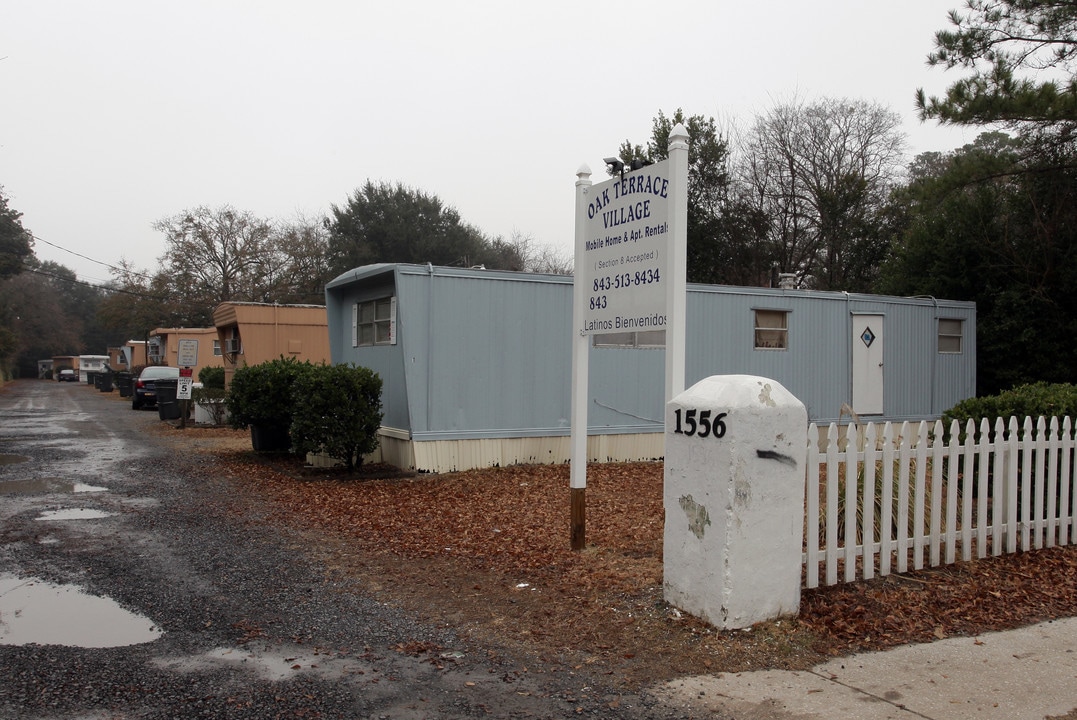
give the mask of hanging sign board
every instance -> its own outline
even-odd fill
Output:
[[[178,357],[177,362],[180,367],[195,367],[198,363],[198,340],[194,339],[180,339],[178,342]]]
[[[669,157],[662,162],[625,172],[606,182],[592,185],[590,168],[582,164],[576,174],[571,405],[571,549],[582,550],[586,545],[586,471],[588,458],[589,352],[592,335],[625,332],[661,330],[666,332],[666,402],[684,391],[685,285],[689,135],[680,122],[669,133]]]
[[[658,330],[666,329],[667,322],[667,253],[669,226],[669,161],[665,160],[615,177],[610,180],[590,187],[587,194],[588,202],[576,210],[585,216],[577,219],[587,228],[576,253],[584,256],[584,273],[581,279],[585,289],[583,326],[577,330],[583,335]]]

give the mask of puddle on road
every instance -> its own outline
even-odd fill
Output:
[[[0,494],[25,495],[56,493],[82,493],[107,491],[108,488],[81,483],[66,481],[56,478],[43,478],[28,480],[0,481]]]
[[[115,514],[99,510],[84,508],[69,508],[65,509],[46,511],[34,519],[40,521],[56,521],[79,520],[97,519],[110,517]]]
[[[111,599],[87,594],[76,585],[57,585],[32,578],[20,578],[10,574],[0,574],[0,645],[24,645],[28,644],[57,645],[92,648],[117,647],[152,642],[164,633],[147,618],[127,611]]]
[[[0,453],[0,465],[6,465],[27,462],[30,458],[23,456]]]
[[[100,486],[95,486],[83,483],[73,483],[71,486],[71,492],[78,493],[82,493],[103,492],[108,490],[108,488]]]

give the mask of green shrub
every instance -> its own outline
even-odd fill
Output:
[[[282,358],[252,366],[238,368],[233,375],[227,396],[227,405],[232,427],[243,430],[251,425],[285,427],[291,426],[294,406],[292,391],[296,379],[314,367],[307,361],[301,363],[293,358]]]
[[[1051,384],[1040,382],[1016,387],[993,396],[971,398],[961,402],[943,414],[944,423],[948,428],[952,420],[958,420],[963,426],[967,420],[971,419],[977,422],[985,417],[991,422],[1000,417],[1007,420],[1012,416],[1017,417],[1019,421],[1026,417],[1077,416],[1077,386],[1070,384]]]
[[[964,429],[968,420],[973,420],[978,426],[981,419],[986,418],[990,424],[987,441],[997,440],[994,429],[996,418],[1002,418],[1008,427],[1009,417],[1015,417],[1018,422],[1017,439],[1025,439],[1024,418],[1029,417],[1035,422],[1038,418],[1077,416],[1077,386],[1068,383],[1052,384],[1040,382],[1019,386],[992,396],[969,399],[957,404],[942,416],[947,429],[945,441],[949,441],[949,428],[952,420],[957,419],[962,426],[961,439],[965,439]],[[1026,500],[1026,484],[1020,480],[1024,469],[1019,469],[1017,477],[1011,479],[1017,486],[1017,515],[1021,518]],[[1063,513],[1071,513],[1063,494],[1064,482],[1056,484],[1049,480],[1056,492],[1055,501],[1058,508],[1063,508]],[[995,477],[992,469],[988,468],[989,495],[995,498]],[[980,460],[976,457],[974,468],[966,471],[970,476],[981,471],[978,467]],[[1031,439],[1035,439],[1038,432],[1034,424]],[[1076,502],[1077,498],[1070,498],[1070,502]],[[1032,520],[1045,520],[1045,516]],[[1003,435],[1010,434],[1008,428]],[[1036,502],[1044,498],[1042,494]]]
[[[225,371],[223,366],[208,366],[199,370],[198,377],[199,382],[207,389],[217,389],[224,390],[225,386]]]
[[[192,388],[192,400],[195,402],[202,402],[224,400],[228,399],[226,391],[220,388],[202,386],[201,388]]]
[[[227,415],[226,394],[224,388],[206,387],[192,389],[192,402],[201,406],[208,411],[212,424],[218,426],[224,424]]]
[[[291,430],[293,449],[301,454],[324,451],[332,458],[344,462],[349,470],[362,463],[362,456],[373,451],[378,445],[377,431],[382,420],[381,401],[382,380],[378,375],[369,369],[348,364],[315,366],[296,378],[294,389],[294,408]]]

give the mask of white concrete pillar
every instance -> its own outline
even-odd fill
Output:
[[[734,629],[797,612],[799,606],[803,536],[807,414],[804,405],[776,381],[754,376],[729,375],[708,377],[672,399],[666,407],[665,466],[664,596],[668,602],[721,628]]]

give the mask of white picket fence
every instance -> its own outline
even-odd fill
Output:
[[[963,560],[1067,544],[1077,544],[1077,520],[1073,511],[1077,495],[1077,463],[1074,459],[1074,423],[1070,417],[1019,421],[1012,416],[1008,422],[983,420],[978,428],[972,420],[962,429],[955,420],[944,438],[943,422],[850,425],[840,441],[837,424],[830,424],[823,440],[815,423],[810,426],[807,467],[804,581],[810,589],[822,583],[831,585],[923,568]]]

